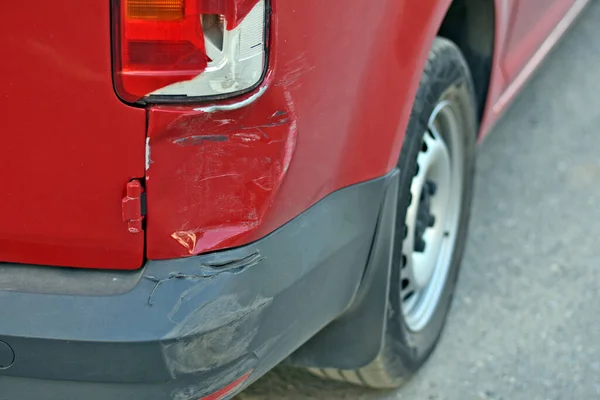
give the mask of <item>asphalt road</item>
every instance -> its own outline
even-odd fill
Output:
[[[279,367],[249,388],[238,400],[344,399],[371,400],[415,399],[420,400],[519,400],[579,400],[600,399],[600,215],[600,2],[594,2],[536,74],[497,126],[479,147],[476,190],[470,235],[460,280],[448,325],[437,350],[423,370],[404,389],[389,393],[367,391],[314,378],[302,371]]]

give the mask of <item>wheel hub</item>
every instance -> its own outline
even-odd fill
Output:
[[[434,109],[417,158],[416,172],[411,184],[411,202],[407,210],[405,222],[405,238],[403,245],[401,280],[401,292],[402,306],[406,322],[412,330],[418,331],[426,324],[436,308],[450,266],[456,233],[458,228],[462,190],[462,171],[461,134],[450,103],[444,100]]]

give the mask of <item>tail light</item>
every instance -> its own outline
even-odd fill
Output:
[[[266,0],[113,0],[114,24],[114,71],[115,87],[119,96],[126,101],[134,102],[144,98],[148,100],[162,100],[185,97],[189,98],[221,96],[250,89],[261,81],[265,67]]]

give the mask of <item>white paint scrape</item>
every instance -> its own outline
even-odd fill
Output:
[[[207,113],[211,113],[217,111],[227,111],[239,109],[243,107],[247,106],[251,104],[261,97],[267,89],[267,86],[263,86],[256,93],[244,100],[239,102],[230,104],[222,105],[216,105],[205,107],[195,108],[194,111],[198,111]]]
[[[151,151],[149,143],[150,139],[151,138],[146,138],[145,155],[145,168],[147,172],[149,168],[151,163],[151,157],[150,159],[151,153]]]

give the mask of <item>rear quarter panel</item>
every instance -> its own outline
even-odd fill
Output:
[[[413,101],[429,48],[451,1],[411,1],[381,0],[349,3],[344,0],[312,0],[292,1],[272,0],[269,72],[261,88],[228,107],[192,106],[185,107],[155,106],[149,112],[149,151],[151,160],[147,172],[148,209],[147,244],[148,258],[157,259],[192,255],[215,249],[237,246],[260,238],[288,221],[328,194],[340,188],[383,175],[394,167],[397,160]]]

